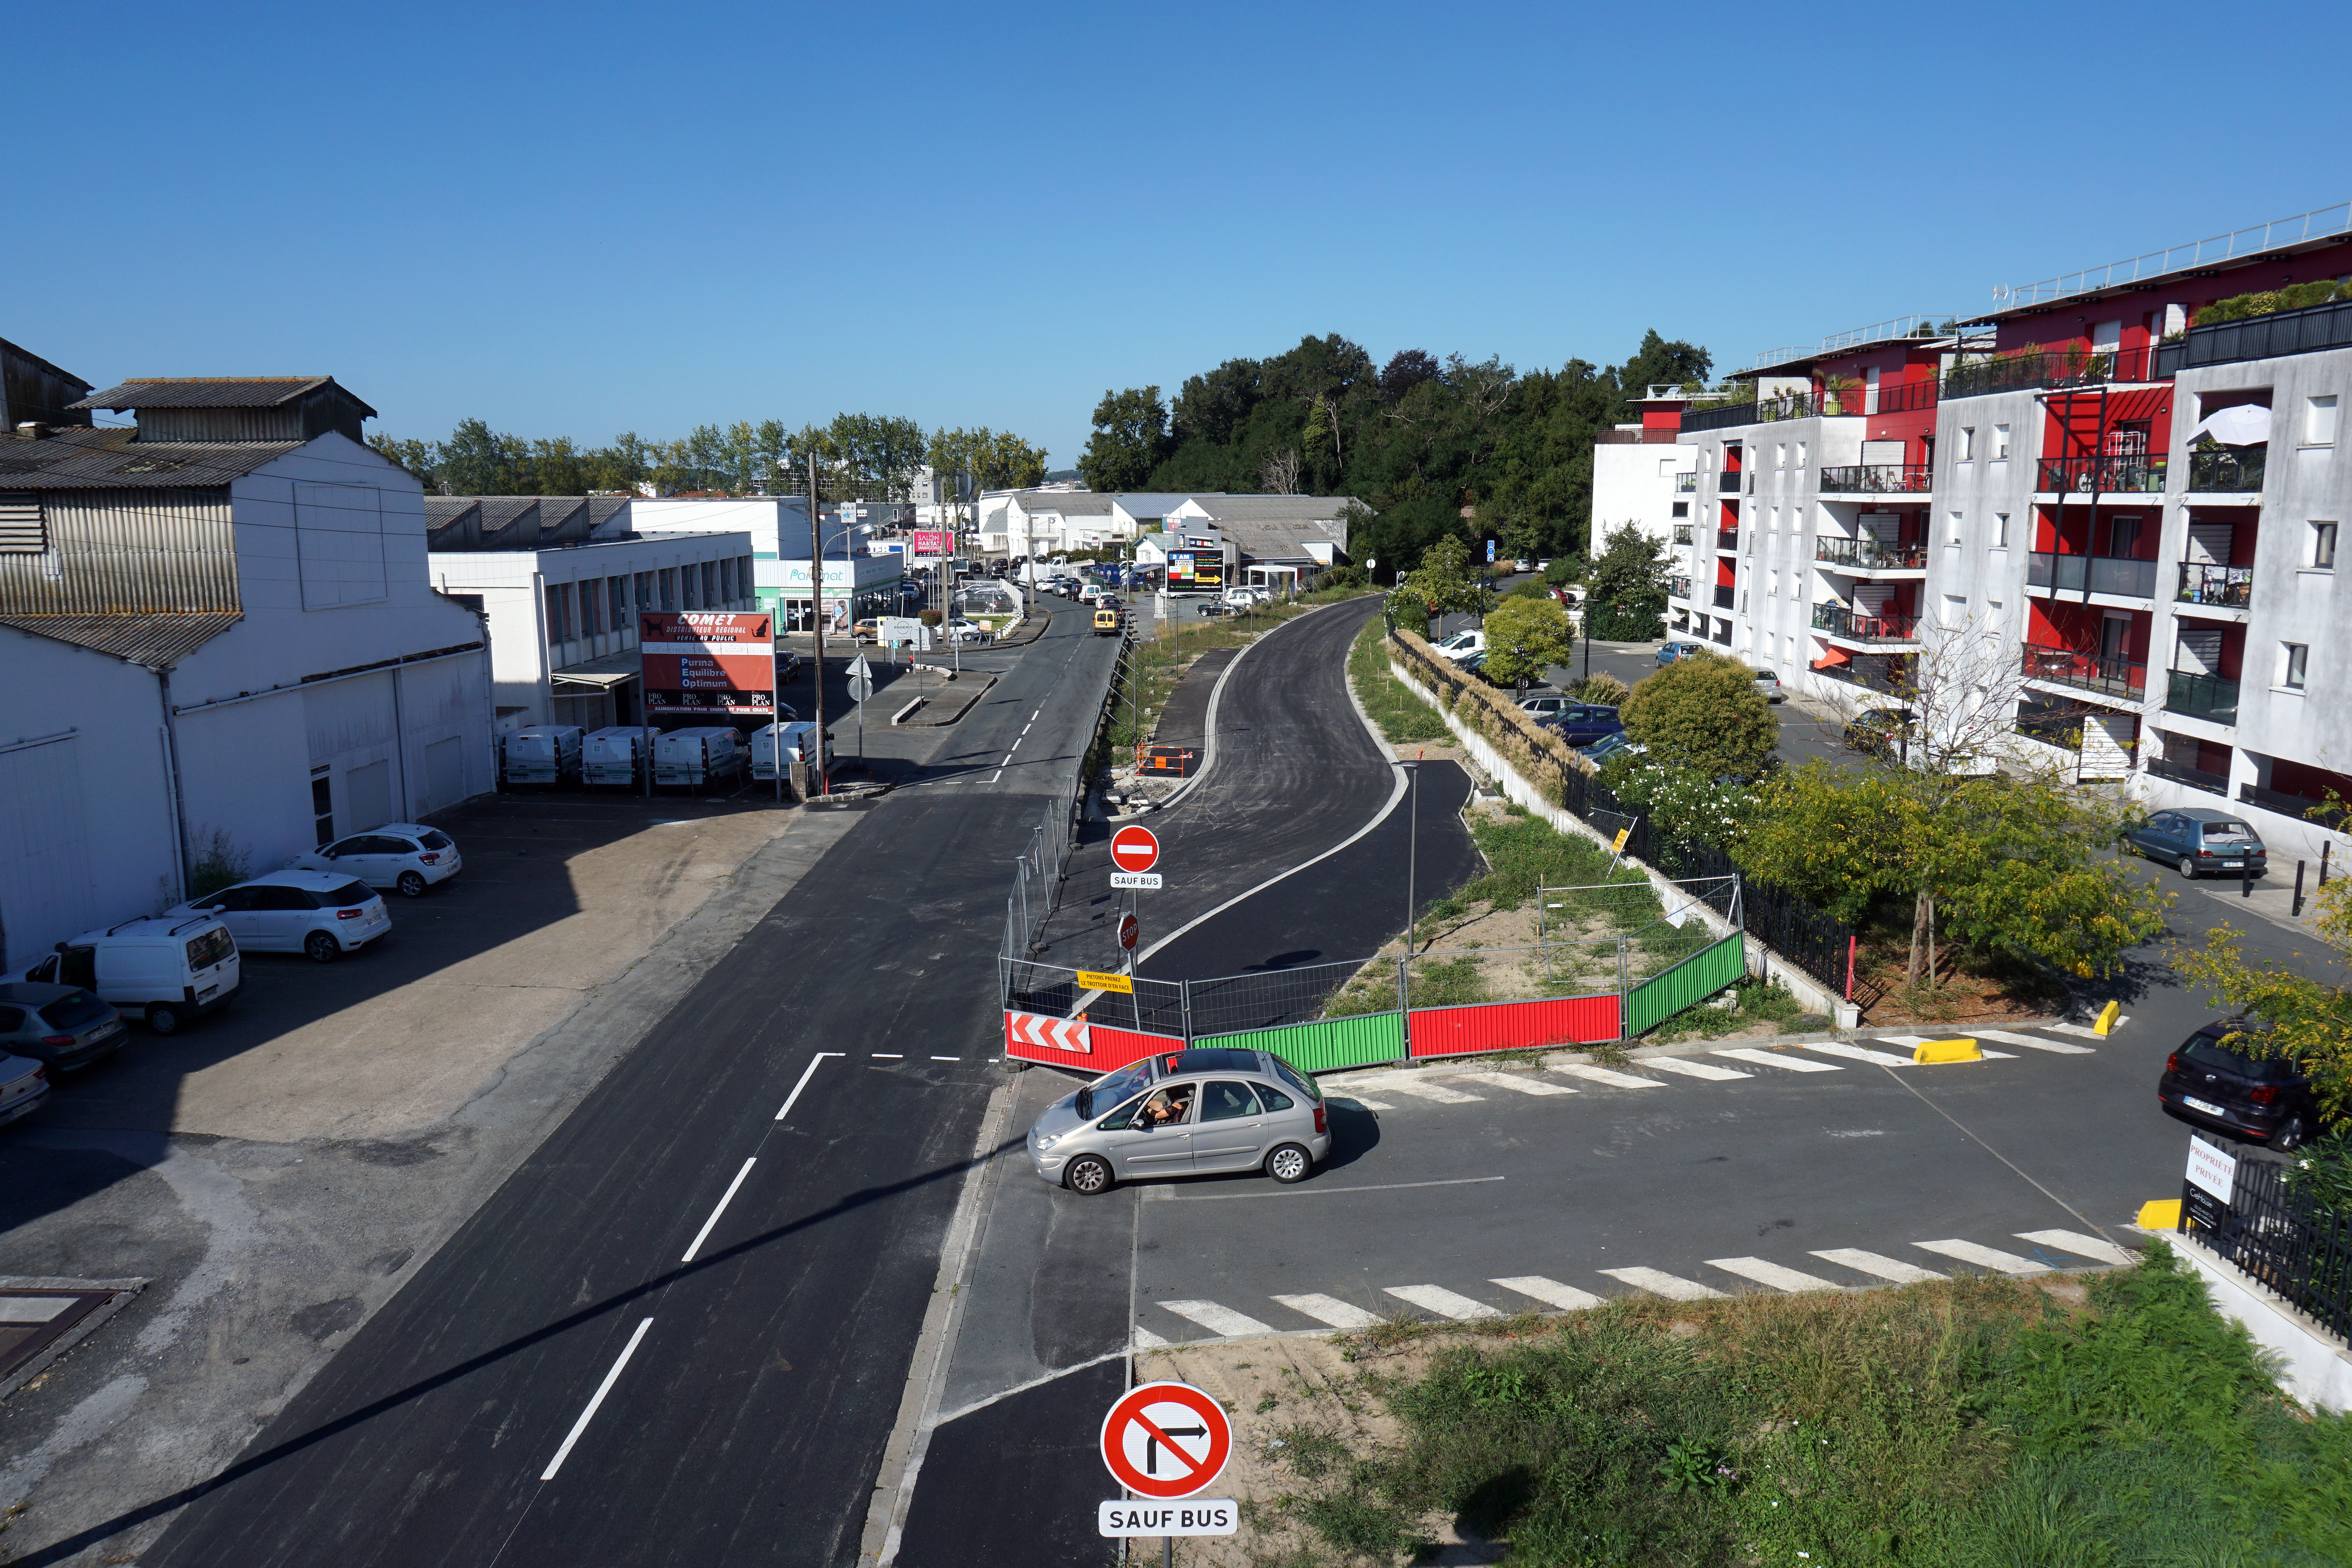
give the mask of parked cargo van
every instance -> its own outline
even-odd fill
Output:
[[[654,784],[662,785],[709,786],[741,774],[746,765],[746,751],[740,731],[724,726],[697,726],[670,731],[656,737],[654,752]]]
[[[1092,625],[1095,634],[1100,636],[1118,635],[1121,630],[1124,616],[1120,609],[1097,609],[1094,614]]]
[[[588,784],[635,786],[638,782],[650,732],[644,728],[614,726],[600,729],[585,735],[582,747],[583,781]]]
[[[208,914],[173,919],[146,918],[77,936],[20,974],[22,980],[82,987],[126,1014],[138,1013],[156,1034],[170,1035],[198,1015],[225,1005],[236,994],[241,984],[240,958],[227,926],[216,917]]]
[[[806,754],[816,726],[812,721],[783,721],[756,731],[751,738],[750,763],[751,775],[755,780],[772,781],[776,778],[776,755],[780,736],[787,768],[793,761],[811,761],[821,766],[830,765],[829,745],[818,741],[814,759]]]
[[[502,737],[499,747],[499,778],[502,784],[521,783],[556,784],[579,779],[584,730],[575,726],[530,726]]]

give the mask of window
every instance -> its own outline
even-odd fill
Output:
[[[636,608],[641,611],[654,608],[653,593],[655,573],[639,573],[635,574],[634,603]]]
[[[2002,622],[2003,603],[2000,601],[1988,600],[1986,613],[1989,626],[1997,631]]]
[[[577,584],[577,591],[581,634],[584,637],[593,637],[600,631],[599,606],[602,595],[598,580],[591,579]]]
[[[1957,545],[1962,542],[1962,514],[1960,510],[1954,510],[1948,513],[1948,543]]]
[[[2306,400],[2304,442],[2308,445],[2334,445],[2336,440],[2337,416],[2337,398],[2336,395],[2309,396]]]
[[[2011,426],[2006,424],[1998,424],[1993,427],[1992,448],[1990,456],[1993,460],[2007,460],[2011,454]]]
[[[1997,548],[2007,548],[2009,543],[2010,513],[1996,513],[1991,545]]]
[[[1942,625],[1947,627],[1958,627],[1963,626],[1968,618],[1967,609],[1968,600],[1964,595],[1942,595]]]
[[[1806,468],[1808,460],[1808,443],[1800,441],[1795,444],[1796,461],[1794,466],[1801,469]]]
[[[1974,457],[1975,437],[1976,434],[1975,427],[1969,426],[1959,429],[1959,449],[1956,459],[1959,461],[1972,461]]]
[[[609,579],[609,616],[608,630],[618,631],[628,626],[627,576],[616,575]]]
[[[676,569],[660,569],[658,573],[659,606],[662,611],[674,611],[678,608],[677,598],[677,588]]]
[[[1201,1120],[1204,1121],[1231,1120],[1259,1114],[1257,1103],[1249,1086],[1242,1082],[1213,1081],[1204,1087]]]
[[[1685,501],[1672,502],[1672,516],[1677,520],[1687,520],[1689,513],[1689,503]]]
[[[570,640],[572,634],[570,614],[572,584],[550,584],[546,592],[546,608],[548,637],[551,644]]]
[[[688,565],[679,569],[682,579],[683,597],[681,608],[688,611],[693,611],[704,607],[698,591],[698,574],[694,565]]]
[[[311,792],[318,847],[323,847],[332,841],[334,835],[331,781],[327,770],[322,768],[314,771],[311,780]]]
[[[2311,525],[2311,548],[2310,567],[2317,570],[2333,571],[2336,565],[2338,523],[2333,521],[2313,521]]]
[[[1780,581],[1780,572],[1775,568],[1768,573],[1768,596],[1778,596]]]
[[[13,499],[0,502],[0,553],[44,553],[47,547],[43,505],[38,496],[29,500]]]
[[[1775,444],[1775,468],[1785,468],[1788,465],[1789,446],[1786,442]]]
[[[2301,644],[2282,644],[2281,685],[2287,689],[2301,690],[2305,689],[2308,647]]]

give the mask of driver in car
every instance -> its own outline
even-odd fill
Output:
[[[1182,1121],[1189,1110],[1192,1097],[1192,1086],[1186,1085],[1157,1092],[1146,1104],[1143,1114],[1143,1123],[1150,1128],[1171,1126]]]

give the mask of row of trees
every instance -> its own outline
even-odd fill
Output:
[[[844,413],[826,425],[791,429],[777,419],[698,426],[677,441],[652,441],[625,431],[606,447],[583,447],[567,437],[529,439],[491,429],[481,418],[465,419],[446,440],[435,442],[376,435],[369,444],[438,493],[457,495],[577,495],[593,491],[687,491],[746,494],[803,489],[810,458],[816,458],[823,500],[905,500],[916,469],[926,465],[939,474],[971,473],[982,490],[1035,485],[1045,479],[1046,453],[1008,431],[942,428],[927,435],[916,421],[905,417]]]
[[[1379,367],[1362,347],[1339,335],[1306,338],[1289,353],[1266,360],[1235,359],[1186,381],[1171,404],[1155,385],[1105,393],[1079,470],[1093,489],[1349,494],[1366,502],[1371,514],[1351,527],[1350,555],[1380,563],[1373,574],[1384,585],[1444,537],[1496,538],[1510,554],[1552,557],[1586,553],[1591,500],[1592,449],[1595,434],[1634,416],[1631,403],[1651,384],[1704,380],[1712,367],[1706,350],[1649,331],[1628,362],[1612,368],[1573,359],[1559,370],[1522,374],[1496,357],[1479,361],[1407,349]]]

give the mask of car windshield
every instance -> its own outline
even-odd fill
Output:
[[[320,908],[341,908],[363,904],[375,898],[376,894],[362,882],[353,880],[317,895]]]
[[[1323,1098],[1313,1080],[1283,1059],[1269,1053],[1269,1059],[1276,1075],[1311,1100],[1319,1102]]]
[[[1149,1058],[1116,1070],[1081,1091],[1080,1115],[1089,1114],[1088,1106],[1113,1103],[1129,1097],[1149,1085],[1153,1079],[1153,1066]]]
[[[72,1032],[114,1017],[115,1010],[89,992],[78,992],[72,995],[43,1005],[38,1011],[51,1027],[61,1032]]]

